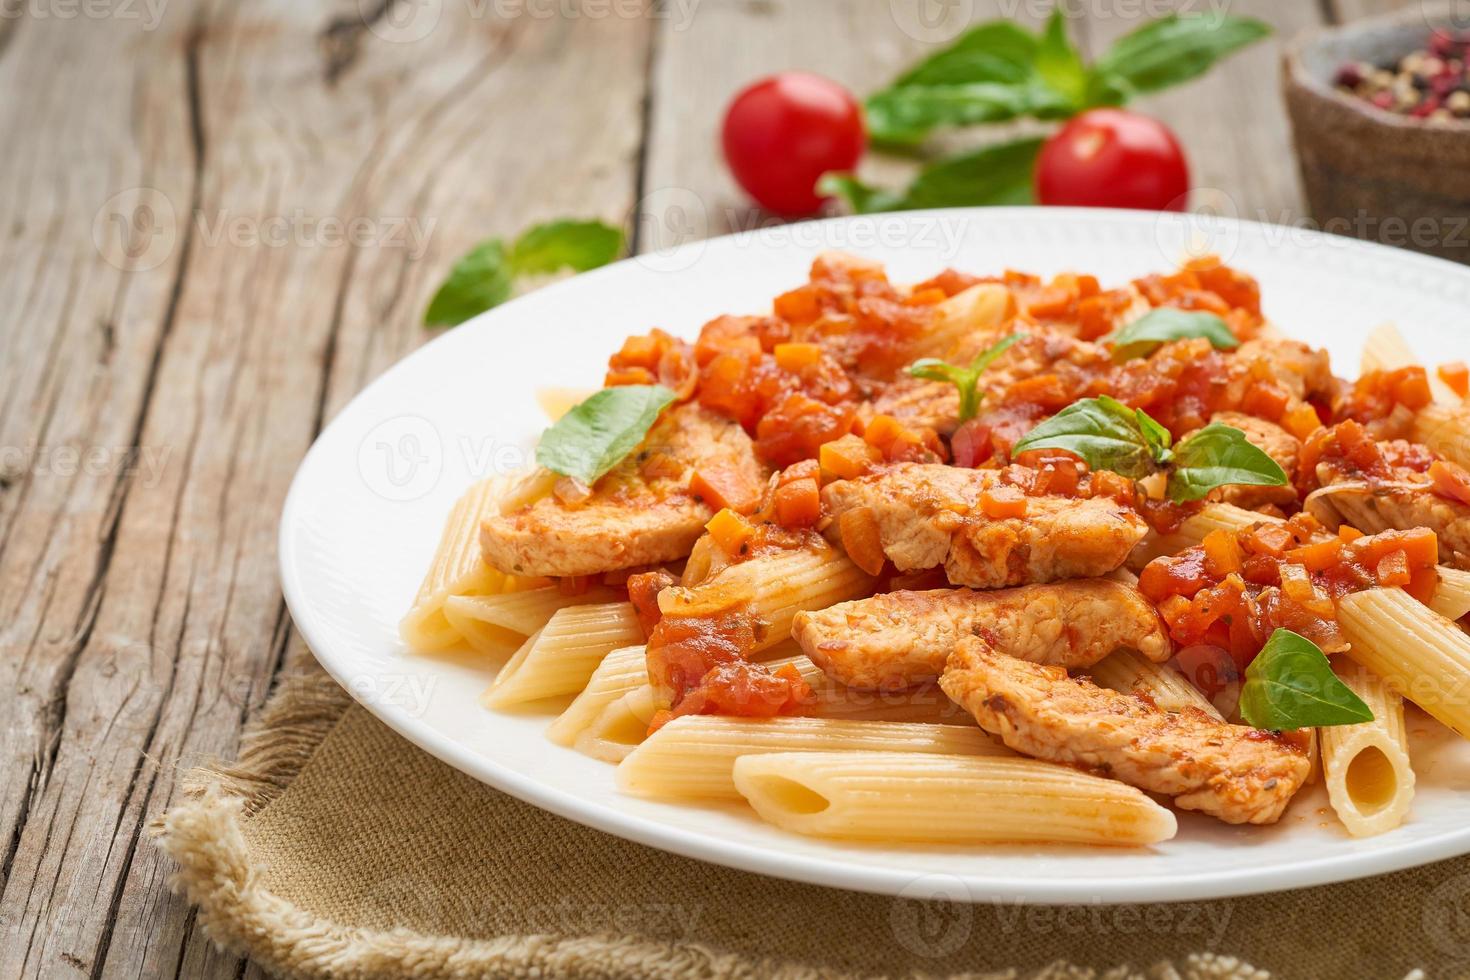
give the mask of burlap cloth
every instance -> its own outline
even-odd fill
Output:
[[[961,905],[858,894],[761,877],[662,853],[567,822],[491,789],[422,753],[378,722],[320,673],[285,682],[244,744],[237,764],[190,773],[185,798],[156,825],[157,842],[181,865],[175,879],[214,940],[285,976],[370,978],[775,976],[966,975],[981,977],[1089,978],[1470,977],[1470,858],[1355,883],[1228,901],[1132,907],[1025,907],[1008,903]]]

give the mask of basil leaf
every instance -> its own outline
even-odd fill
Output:
[[[489,239],[479,244],[456,263],[449,276],[433,297],[425,313],[425,324],[431,326],[454,326],[504,302],[510,297],[512,289],[511,273],[507,267],[505,247],[500,239]]]
[[[1326,656],[1313,642],[1285,628],[1276,630],[1246,670],[1239,701],[1239,711],[1248,724],[1261,729],[1283,730],[1365,723],[1375,718],[1366,704],[1334,674]]]
[[[983,206],[1033,203],[1032,171],[1042,143],[1041,139],[1021,139],[993,145],[942,160],[924,169],[903,193],[893,193],[872,187],[849,175],[832,173],[823,175],[817,186],[819,194],[842,196],[856,213],[960,206]]]
[[[1156,461],[1160,463],[1166,463],[1174,456],[1171,450],[1172,436],[1169,430],[1142,409],[1136,409],[1135,415],[1143,435]]]
[[[1202,337],[1208,340],[1214,348],[1224,350],[1239,347],[1239,342],[1224,320],[1214,313],[1186,311],[1171,307],[1161,307],[1152,310],[1122,328],[1110,338],[1114,359],[1119,361],[1148,356],[1164,344],[1172,341]]]
[[[1038,45],[1038,40],[1034,34],[1010,20],[995,20],[982,23],[966,31],[947,47],[924,59],[900,76],[890,87],[951,85],[988,81],[1017,83],[1027,79]]]
[[[1263,22],[1252,18],[1225,16],[1183,16],[1172,13],[1117,40],[1095,63],[1093,69],[1095,76],[1106,81],[1095,88],[1114,93],[1147,93],[1182,83],[1205,73],[1220,59],[1269,35],[1272,29]]]
[[[968,367],[953,365],[935,358],[922,358],[909,366],[908,372],[912,377],[952,383],[958,388],[960,399],[958,420],[964,423],[975,416],[985,393],[978,388],[978,382],[981,375],[988,366],[1023,336],[1019,333],[1013,333],[999,341],[975,357]]]
[[[881,143],[914,144],[922,141],[934,128],[1006,121],[1043,110],[1054,99],[1032,83],[975,82],[962,85],[904,87],[876,93],[867,99],[865,117],[874,139]]]
[[[862,214],[903,209],[903,200],[901,196],[868,185],[851,174],[829,172],[820,177],[816,186],[817,194],[824,196],[836,196],[845,200],[854,213]]]
[[[1067,37],[1067,16],[1058,7],[1048,21],[1035,60],[1035,69],[1038,76],[1047,86],[1074,107],[1080,108],[1088,90],[1089,76],[1079,52]]]
[[[1216,487],[1227,485],[1279,486],[1287,483],[1285,472],[1270,456],[1249,441],[1241,430],[1221,423],[1211,423],[1178,445],[1173,452],[1173,466],[1167,483],[1167,494],[1172,501],[1181,502],[1201,499]]]
[[[1080,400],[1035,427],[1012,448],[1012,457],[1031,449],[1050,448],[1062,449],[1081,457],[1092,470],[1108,469],[1135,480],[1144,478],[1156,470],[1156,458],[1135,411],[1107,396]]]
[[[514,244],[509,255],[509,263],[514,274],[549,274],[568,268],[577,272],[587,271],[614,261],[623,250],[624,239],[623,230],[595,221],[558,220],[533,227],[521,235]]]
[[[643,440],[663,409],[676,399],[674,392],[663,386],[629,385],[602,389],[569,411],[544,433],[536,451],[536,461],[542,467],[580,480],[590,486],[627,456]]]

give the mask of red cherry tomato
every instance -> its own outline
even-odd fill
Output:
[[[1149,117],[1118,109],[1093,109],[1072,119],[1046,141],[1040,153],[1035,172],[1036,195],[1041,204],[1185,211],[1190,184],[1187,162],[1176,138],[1165,125]]]
[[[824,172],[850,170],[858,163],[866,143],[860,105],[845,88],[825,78],[805,72],[786,72],[758,81],[738,94],[727,110],[723,126],[723,148],[728,165],[739,184],[764,208],[785,215],[807,215],[819,209],[823,199],[814,191],[817,180]]]

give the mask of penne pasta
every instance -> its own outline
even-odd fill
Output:
[[[936,843],[1055,842],[1118,845],[1148,845],[1173,838],[1178,827],[1173,813],[1128,785],[1033,759],[876,751],[812,751],[740,756],[733,764],[732,782],[762,818],[780,828],[805,835],[850,839]]]
[[[457,616],[473,620],[525,637],[542,628],[560,610],[584,605],[615,603],[622,597],[622,593],[611,588],[595,587],[576,595],[566,595],[554,586],[486,596],[463,597],[456,605]]]
[[[633,795],[657,798],[739,798],[731,777],[736,758],[757,753],[797,751],[884,751],[896,753],[930,752],[951,754],[1009,756],[1011,752],[975,726],[941,725],[796,717],[746,719],[715,716],[687,716],[670,721],[640,744],[618,767],[618,788]]]
[[[1394,324],[1389,323],[1381,325],[1370,332],[1365,341],[1360,362],[1360,371],[1364,373],[1397,369],[1414,365],[1418,362],[1411,347]],[[1458,404],[1463,400],[1432,371],[1426,371],[1435,401],[1449,405]],[[1425,441],[1416,437],[1415,441]]]
[[[1429,606],[1436,612],[1450,620],[1458,620],[1470,613],[1470,572],[1448,566],[1439,566],[1439,581]]]
[[[1349,833],[1358,838],[1391,831],[1402,822],[1414,795],[1415,776],[1410,764],[1402,698],[1363,665],[1339,656],[1333,661],[1336,674],[1373,711],[1373,722],[1318,729],[1322,771],[1330,802]]]
[[[586,686],[548,728],[546,732],[548,739],[557,744],[570,747],[575,744],[577,737],[595,721],[607,707],[629,692],[647,684],[646,654],[644,645],[616,649],[607,654],[595,669]]]
[[[1462,736],[1470,736],[1470,637],[1449,621],[1399,589],[1374,588],[1342,597],[1337,606],[1338,621],[1351,646],[1347,655],[1380,678],[1389,689],[1411,701]]]
[[[653,718],[658,709],[655,693],[650,685],[645,683],[620,696],[601,711],[576,738],[574,744],[576,750],[595,759],[616,764],[625,758],[644,741]]]
[[[483,561],[479,546],[479,524],[482,516],[495,508],[508,483],[503,478],[491,478],[476,484],[455,503],[446,522],[436,553],[409,612],[400,623],[400,636],[411,649],[420,652],[432,652],[451,648],[461,641],[461,634],[445,615],[445,603],[451,596],[474,596],[505,592],[533,585],[544,584],[544,580],[526,580],[504,575]]]
[[[978,336],[995,334],[994,339],[999,339],[998,331],[1013,308],[1013,302],[1009,290],[998,284],[980,284],[971,287],[945,300],[939,305],[934,324],[915,351],[917,356],[931,356],[944,359],[953,354],[956,348]]]
[[[664,589],[658,596],[660,611],[667,616],[691,616],[712,613],[744,607],[759,624],[755,653],[790,639],[792,621],[798,611],[826,608],[839,602],[871,594],[876,582],[833,547],[821,546],[760,556],[722,569],[709,580],[694,587],[675,586]]]
[[[1169,664],[1156,664],[1132,650],[1124,648],[1116,651],[1092,667],[1089,672],[1097,685],[1123,693],[1143,696],[1161,709],[1177,713],[1187,708],[1195,708],[1218,720],[1225,720],[1214,704],[1181,673]]]
[[[1442,456],[1462,466],[1470,466],[1470,409],[1461,403],[1449,404],[1437,401],[1421,409],[1415,417],[1410,433],[1411,440],[1425,445]]]
[[[542,628],[530,636],[504,666],[480,699],[485,706],[495,708],[579,692],[583,689],[604,657],[612,650],[637,644],[643,640],[642,630],[632,604],[626,601],[566,607],[556,611]]]

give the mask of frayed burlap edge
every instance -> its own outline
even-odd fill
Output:
[[[467,980],[480,977],[655,978],[712,977],[739,980],[770,977],[848,980],[850,973],[769,959],[755,960],[693,944],[661,943],[615,936],[565,938],[531,935],[484,940],[425,935],[402,929],[376,931],[330,921],[279,897],[264,886],[243,832],[243,822],[284,793],[352,703],[350,697],[323,673],[294,677],[282,685],[245,736],[237,763],[196,769],[184,779],[182,798],[151,827],[157,844],[180,866],[170,882],[198,909],[198,921],[217,944],[287,978],[374,980]],[[1103,972],[1059,962],[1039,971],[966,974],[972,980],[1267,980],[1269,975],[1232,958],[1198,953],[1177,966],[1163,962],[1142,974],[1123,968]]]

